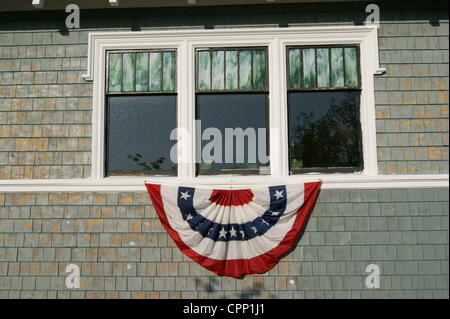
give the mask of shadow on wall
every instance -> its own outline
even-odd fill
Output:
[[[177,27],[181,28],[194,26],[209,29],[226,26],[230,27],[245,25],[249,26],[268,25],[283,27],[300,24],[305,25],[339,23],[347,22],[356,25],[363,25],[367,15],[364,11],[368,1],[351,1],[347,2],[327,3],[271,4],[244,6],[220,6],[204,7],[200,6],[188,7],[160,8],[145,8],[95,9],[91,10],[80,8],[80,30],[87,29],[100,29],[119,28],[134,31],[150,28]],[[423,11],[423,1],[409,0],[411,1],[377,1],[380,6],[381,14],[381,21],[395,21],[400,18],[405,21],[427,21],[433,26],[440,26],[439,20],[448,20],[448,1],[436,1],[429,4],[427,10]],[[63,10],[51,11],[43,10],[33,11],[22,12],[0,12],[0,30],[57,30],[63,36],[69,36],[69,31],[65,26],[65,20],[68,14]]]
[[[249,290],[240,291],[235,293],[232,297],[227,297],[231,299],[237,298],[235,299],[248,299],[262,296],[263,289],[263,285],[260,283],[255,283],[253,287]],[[220,287],[220,283],[218,278],[213,277],[208,280],[200,279],[202,278],[197,278],[196,282],[198,287],[202,287],[205,291],[209,293],[218,292],[224,292]],[[263,298],[275,299],[278,297],[273,294],[269,293],[268,295]],[[238,280],[240,279],[235,279]]]

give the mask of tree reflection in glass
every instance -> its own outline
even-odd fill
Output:
[[[362,149],[359,104],[360,90],[355,90],[334,91],[289,92],[289,126],[290,148],[290,164],[292,172],[339,172],[360,171],[363,165],[362,160]]]

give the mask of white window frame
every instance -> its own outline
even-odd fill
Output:
[[[179,160],[177,177],[146,177],[150,180],[167,181],[182,180],[197,184],[258,184],[274,178],[281,178],[292,181],[307,178],[312,179],[332,177],[337,180],[353,177],[377,175],[377,165],[374,92],[373,87],[373,75],[380,72],[378,60],[377,28],[373,26],[341,26],[331,27],[275,28],[210,30],[166,31],[90,33],[90,42],[87,80],[93,80],[93,104],[92,173],[94,179],[143,179],[139,177],[104,177],[104,155],[106,64],[106,51],[111,50],[144,49],[177,49],[177,114],[178,128],[189,135],[180,138],[178,145]],[[260,176],[195,176],[195,49],[207,47],[254,47],[263,46],[268,48],[269,91],[270,153],[270,175]],[[360,104],[364,168],[362,172],[351,173],[289,175],[288,150],[286,66],[286,47],[294,45],[356,45],[360,46],[361,99]]]
[[[305,182],[319,179],[323,180],[323,188],[332,189],[353,189],[397,187],[448,187],[448,174],[408,175],[378,175],[377,162],[374,87],[374,75],[384,73],[378,62],[378,39],[376,26],[331,26],[275,28],[242,28],[207,30],[168,30],[133,32],[93,32],[88,35],[88,67],[83,79],[93,82],[92,177],[85,179],[55,180],[0,180],[0,191],[144,191],[143,181],[173,183],[191,185],[213,185],[217,187],[236,187],[285,183]],[[232,47],[234,46],[264,46],[268,47],[269,95],[269,111],[270,127],[278,132],[271,130],[270,139],[270,176],[195,176],[195,49],[199,47]],[[289,175],[288,146],[286,59],[286,47],[293,45],[358,45],[360,49],[361,95],[360,101],[364,170],[358,173],[309,174]],[[178,141],[178,159],[184,162],[178,164],[178,177],[136,177],[124,176],[104,177],[104,169],[106,54],[108,50],[145,49],[165,49],[172,48],[177,50],[177,126],[189,133],[189,137]]]

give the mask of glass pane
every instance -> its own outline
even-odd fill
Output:
[[[147,53],[137,53],[136,56],[136,91],[148,91],[149,89],[149,84],[148,86],[149,78],[149,54]]]
[[[175,142],[170,140],[170,133],[176,126],[176,95],[146,95],[120,96],[116,95],[107,97],[107,110],[108,114],[107,131],[107,146],[106,150],[107,166],[107,175],[176,175],[176,165],[171,161],[170,151]]]
[[[174,52],[164,52],[163,55],[163,91],[173,91],[175,88],[175,65]]]
[[[304,86],[305,88],[309,88],[316,87],[316,68],[315,53],[315,49],[305,49],[304,48],[303,53],[304,79],[303,77]]]
[[[256,50],[258,51],[253,51],[253,88],[256,89],[265,89],[266,87],[266,58],[265,51],[261,50]]]
[[[237,51],[227,51],[225,52],[226,56],[226,89],[231,90],[236,90],[238,87],[238,74],[237,55]]]
[[[330,80],[329,59],[329,52],[328,48],[320,48],[322,49],[317,49],[316,54],[317,52],[317,83],[318,87],[329,87],[330,85]]]
[[[289,92],[289,115],[290,163],[292,172],[311,172],[350,171],[357,171],[362,169],[362,151],[359,106],[360,91],[317,91],[313,92]]]
[[[239,88],[245,90],[252,89],[252,65],[251,60],[252,52],[250,51],[239,51]]]
[[[223,90],[225,86],[225,72],[224,65],[225,67],[224,60],[224,51],[211,51],[212,63],[212,89],[215,90]]]
[[[198,89],[201,90],[209,90],[211,87],[211,69],[210,52],[208,51],[199,51],[198,54]]]
[[[152,91],[161,91],[162,89],[162,53],[160,52],[152,52],[148,55],[150,56],[149,61],[149,90]]]
[[[344,76],[343,55],[343,49],[341,48],[331,48],[331,86],[334,87],[343,87],[344,85]]]
[[[354,86],[358,86],[357,58],[356,49],[356,48],[345,48],[344,50],[345,62],[345,86],[353,87]]]
[[[123,53],[123,72],[122,87],[122,91],[126,92],[135,91],[135,53]]]
[[[302,66],[301,59],[301,50],[299,49],[290,49],[289,52],[289,82],[290,88],[294,88],[296,89],[301,87],[301,70]]]
[[[114,53],[109,55],[108,81],[108,91],[111,92],[120,92],[121,90],[122,74],[122,54],[118,53]]]
[[[197,150],[198,171],[200,175],[219,174],[269,174],[268,165],[268,135],[267,94],[263,93],[238,94],[234,93],[224,93],[220,94],[197,94],[197,116],[201,123],[200,133],[202,133],[201,148]]]

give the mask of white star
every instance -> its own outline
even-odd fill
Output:
[[[190,214],[188,214],[186,218],[186,220],[189,220],[193,218],[194,217]]]
[[[252,231],[253,229],[256,234],[257,232],[257,228],[255,226],[251,227]]]
[[[277,216],[281,213],[279,212],[272,212],[271,215],[273,216]]]
[[[269,226],[269,224],[266,220],[262,219],[262,223],[263,223]]]
[[[189,195],[188,191],[184,192],[185,193],[181,192],[179,192],[183,195],[181,195],[181,199],[187,200],[190,196],[191,197],[191,195]]]
[[[219,238],[223,237],[226,238],[227,231],[225,231],[224,226],[221,231],[220,230],[219,235],[220,233]]]
[[[233,228],[235,227],[231,227],[230,233],[230,237],[237,237],[236,232],[237,231]]]
[[[281,198],[285,197],[283,195],[283,191],[275,191],[274,197],[275,196],[277,200],[280,198]]]
[[[242,233],[241,234],[242,238],[245,238],[245,232],[242,230],[238,232]]]

